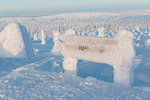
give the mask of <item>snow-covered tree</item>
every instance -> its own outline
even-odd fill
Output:
[[[44,29],[42,29],[41,32],[41,42],[42,46],[44,44],[46,44],[45,33],[44,34]]]

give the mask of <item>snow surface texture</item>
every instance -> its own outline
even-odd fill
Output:
[[[129,85],[132,84],[132,61],[135,55],[134,47],[132,42],[133,38],[133,34],[132,33],[127,31],[128,30],[120,30],[117,35],[113,38],[100,38],[90,37],[72,36],[63,36],[62,35],[61,40],[65,42],[61,45],[61,52],[64,57],[64,58],[68,57],[73,58],[91,61],[95,61],[96,62],[109,64],[113,66],[114,68],[114,82],[116,83]],[[73,61],[72,60],[68,60],[68,62],[70,61],[70,63],[68,63],[68,66],[74,66],[77,64],[71,63],[74,65],[71,65],[69,64]],[[70,68],[69,67],[65,67],[65,70],[66,68]],[[65,62],[66,62],[66,60],[65,58]],[[66,64],[64,65],[67,66]],[[67,69],[69,70],[71,69]],[[123,71],[125,72],[122,72]]]
[[[58,73],[54,70],[52,69],[57,68],[51,64],[54,64],[51,62],[55,62],[58,64],[60,58],[49,57],[33,63],[18,68],[13,70],[12,72],[0,78],[0,99],[3,100],[17,100],[18,98],[22,100],[149,100],[150,98],[149,93],[150,95],[150,88],[146,88],[128,87],[118,86],[114,84],[95,79],[90,77],[85,79],[83,78],[78,77],[74,74],[70,73],[64,73],[60,72]],[[44,71],[43,68],[44,66],[48,66],[49,70]]]
[[[33,55],[34,55],[32,46],[30,42],[30,38],[26,28],[20,24],[18,23],[11,23],[13,24],[8,24],[0,33],[0,57],[15,57],[19,58],[26,57],[33,57]]]
[[[51,51],[51,53],[55,55],[59,55],[60,53],[60,43],[61,45],[60,38],[60,33],[56,31],[54,32],[53,33],[53,39],[54,45]]]

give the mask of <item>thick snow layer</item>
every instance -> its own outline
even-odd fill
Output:
[[[25,57],[33,57],[33,50],[30,42],[30,38],[26,28],[20,24],[18,23],[11,23],[13,24],[8,24],[2,31],[1,33],[0,31],[0,45],[1,45],[0,49],[1,47],[0,52],[1,50],[0,55],[2,57],[18,57],[16,58]]]

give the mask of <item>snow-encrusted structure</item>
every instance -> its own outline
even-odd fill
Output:
[[[65,42],[61,45],[61,52],[64,57],[65,58],[67,57],[72,58],[85,60],[92,61],[96,62],[109,64],[113,66],[114,70],[114,82],[117,83],[121,84],[130,85],[132,82],[132,61],[134,57],[135,53],[133,44],[132,42],[133,38],[133,34],[130,32],[126,30],[119,30],[117,35],[113,38],[106,38],[90,37],[72,36],[61,36],[61,40]],[[72,63],[72,60],[68,60],[68,66],[75,66],[76,64],[71,65],[70,63]],[[70,67],[65,67],[66,71],[67,70],[71,71],[69,70],[71,69],[66,69]],[[67,62],[66,59],[65,60],[65,62]],[[65,66],[67,66],[66,63]],[[74,67],[73,69],[75,69]]]
[[[10,23],[12,24],[8,24],[0,33],[0,57],[12,57],[21,58],[28,57],[32,57],[34,56],[34,52],[32,46],[30,42],[30,37],[28,32],[26,28],[20,24],[18,23]]]

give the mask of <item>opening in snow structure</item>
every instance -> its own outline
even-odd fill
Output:
[[[83,36],[78,36],[67,34],[61,36],[57,35],[56,34],[54,38],[59,37],[61,41],[63,41],[60,45],[60,52],[64,57],[63,66],[66,71],[76,71],[77,69],[77,63],[78,59],[96,62],[101,63],[105,63],[110,65],[113,66],[114,70],[114,77],[113,79],[115,84],[130,86],[132,85],[133,77],[133,69],[132,62],[134,58],[135,54],[133,43],[133,34],[130,32],[124,29],[122,29],[118,31],[118,34],[112,38],[91,37]]]

